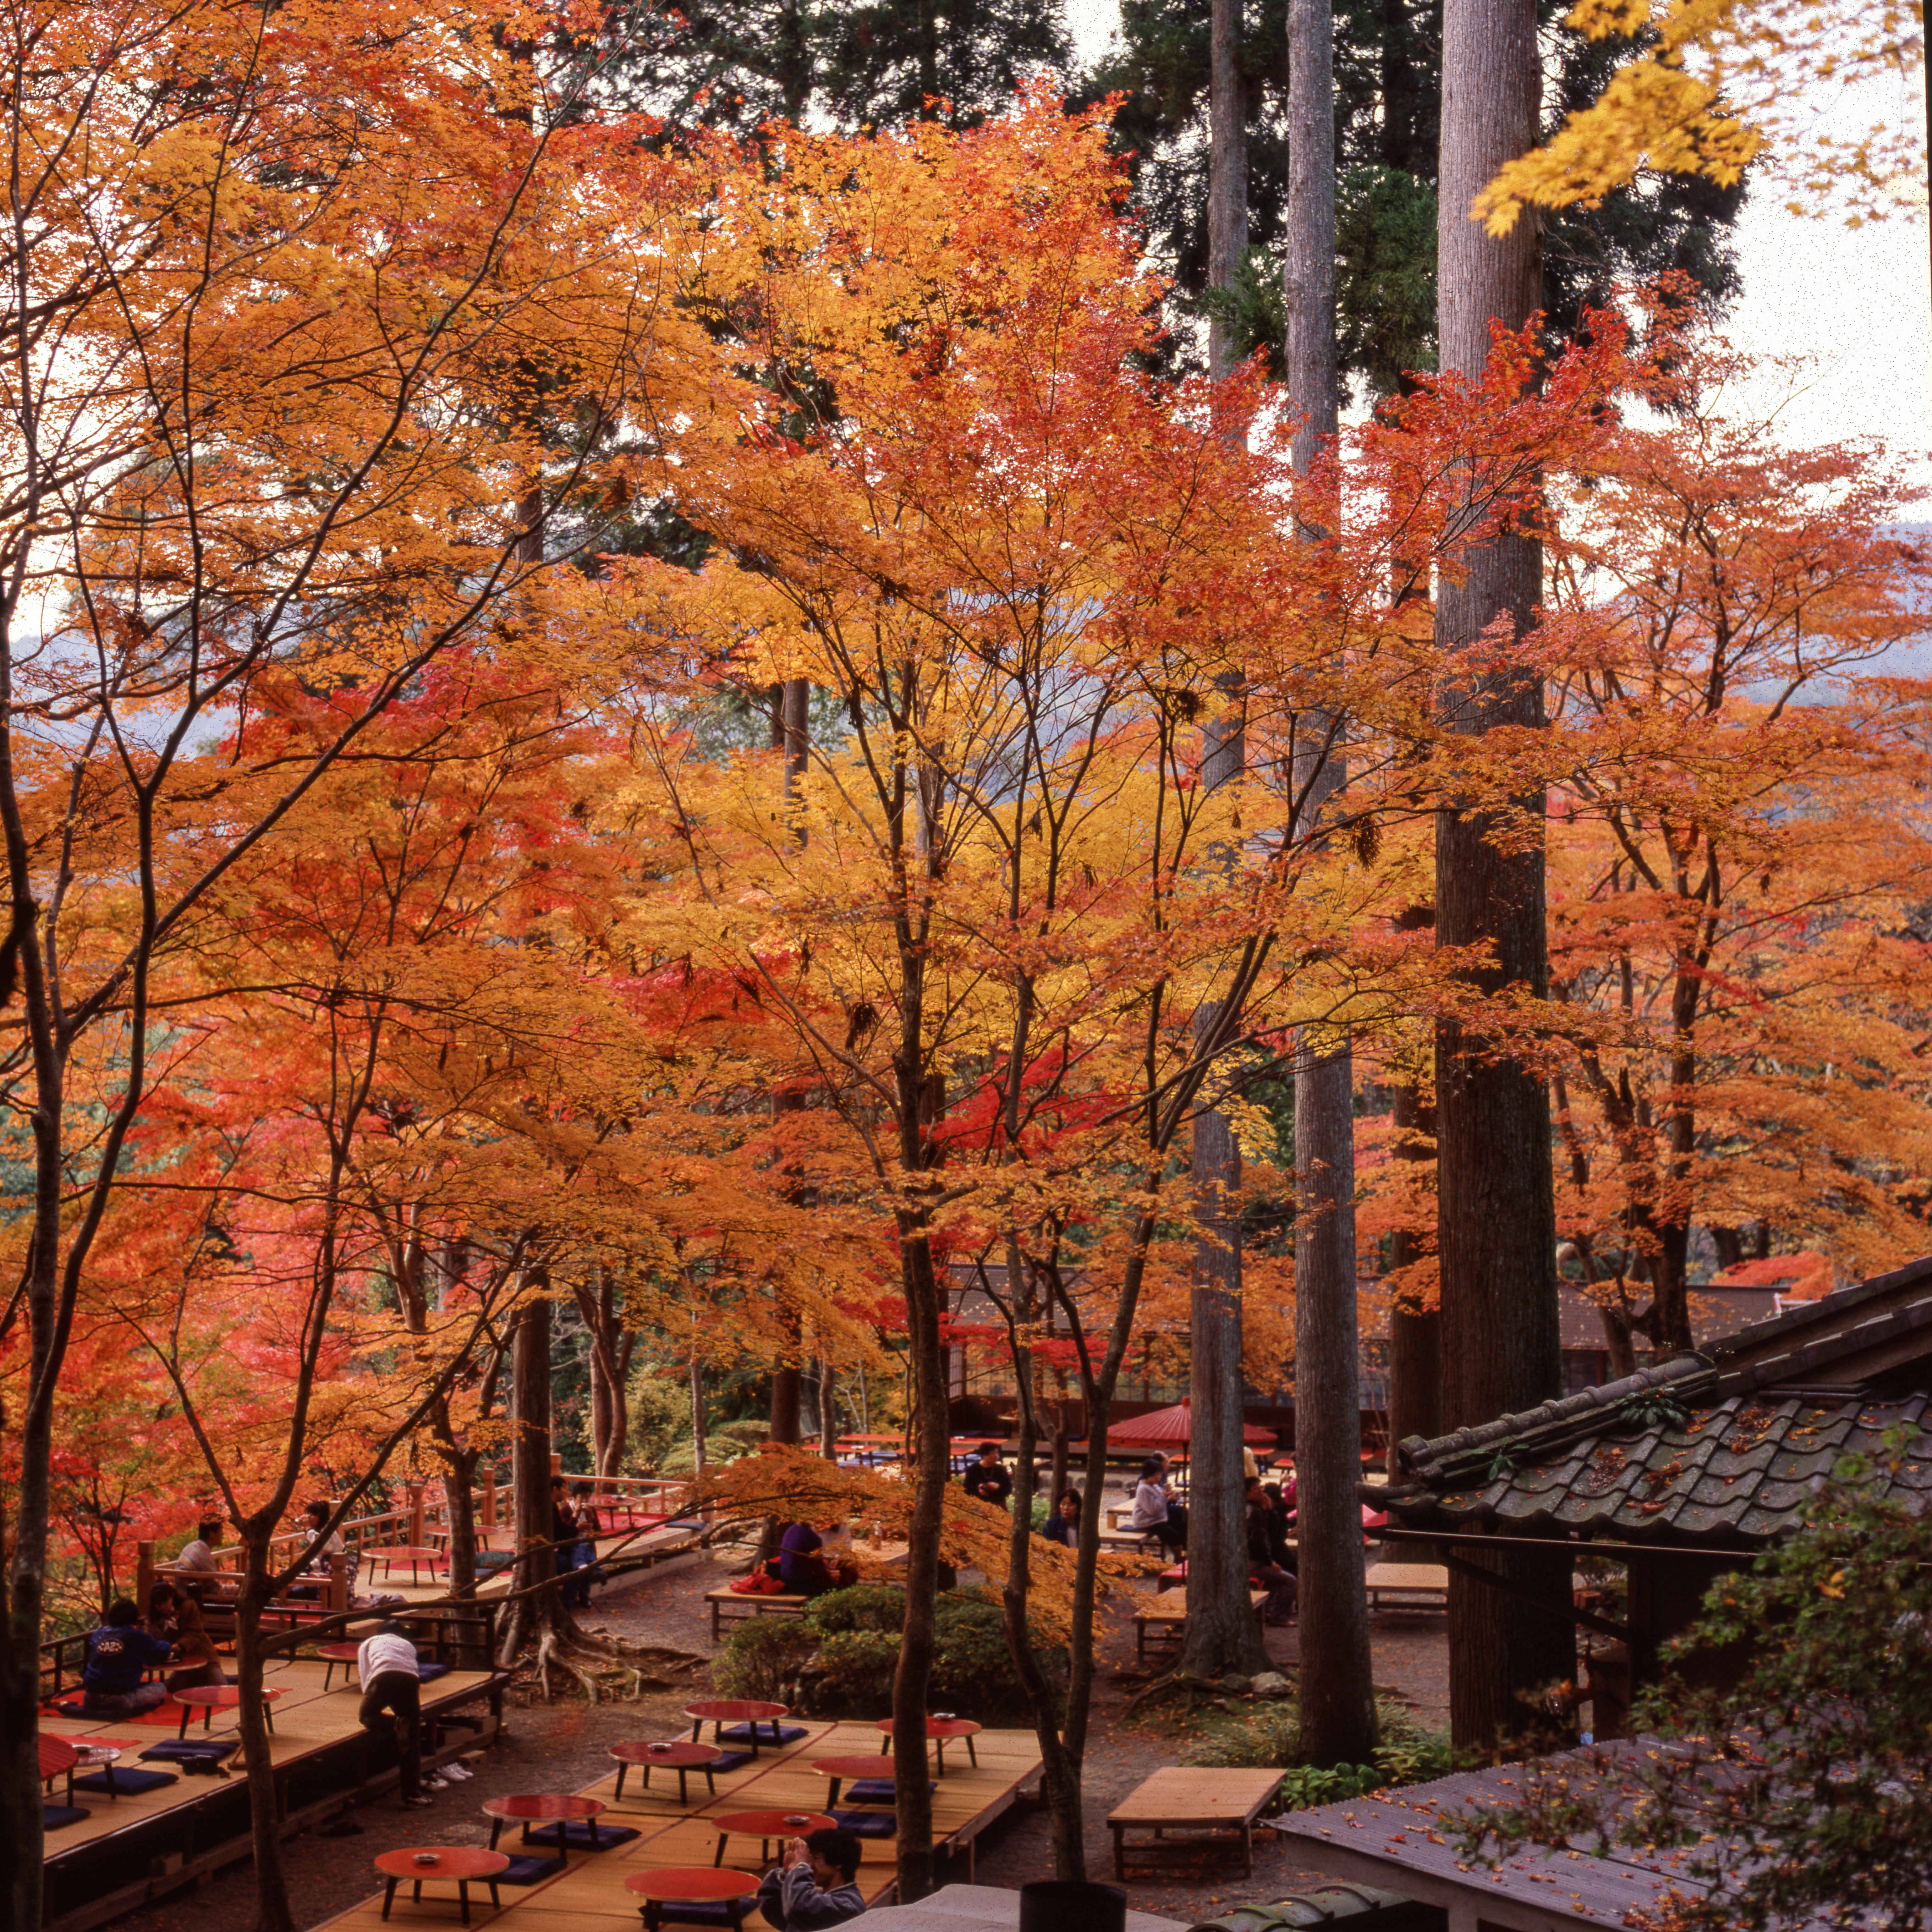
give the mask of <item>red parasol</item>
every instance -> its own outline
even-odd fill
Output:
[[[1150,1412],[1108,1427],[1108,1441],[1124,1444],[1187,1444],[1191,1433],[1190,1404],[1185,1402]],[[1258,1425],[1244,1425],[1244,1442],[1270,1447],[1276,1445],[1276,1432]]]

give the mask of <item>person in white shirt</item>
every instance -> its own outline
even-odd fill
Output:
[[[418,1808],[434,1802],[422,1790],[418,1738],[421,1684],[416,1650],[406,1636],[405,1626],[392,1620],[384,1623],[358,1647],[358,1673],[363,1694],[358,1720],[376,1746],[393,1742],[400,1755],[401,1803],[405,1808]]]
[[[327,1574],[331,1556],[346,1554],[346,1544],[339,1529],[324,1537],[322,1533],[333,1511],[332,1504],[317,1500],[306,1505],[303,1514],[309,1540],[304,1553],[308,1568]]]
[[[175,1558],[172,1567],[175,1570],[213,1574],[218,1568],[214,1552],[220,1546],[224,1526],[220,1517],[208,1517],[198,1524],[196,1538],[187,1544]]]
[[[1165,1481],[1166,1465],[1163,1460],[1156,1456],[1144,1461],[1134,1496],[1129,1527],[1136,1533],[1152,1533],[1168,1549],[1185,1550],[1186,1541],[1186,1514],[1184,1509],[1172,1503]]]

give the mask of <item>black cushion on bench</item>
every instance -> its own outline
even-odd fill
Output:
[[[555,1847],[561,1834],[562,1842],[574,1848],[598,1851],[610,1850],[638,1838],[640,1834],[634,1828],[607,1825],[598,1820],[594,1840],[590,1822],[574,1821],[533,1828],[528,1832],[526,1842]]]

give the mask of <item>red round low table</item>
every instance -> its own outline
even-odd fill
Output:
[[[373,1862],[386,1880],[382,1918],[387,1921],[398,1884],[412,1880],[414,1902],[421,1902],[422,1883],[430,1880],[456,1882],[463,1924],[470,1924],[469,1882],[476,1880],[488,1884],[493,1906],[501,1906],[496,1880],[512,1863],[506,1855],[473,1847],[436,1846],[403,1848],[380,1854]]]
[[[688,1775],[694,1769],[703,1771],[710,1794],[716,1796],[714,1769],[721,1753],[712,1747],[688,1742],[654,1743],[640,1741],[622,1742],[609,1747],[609,1754],[620,1766],[614,1802],[622,1799],[624,1780],[632,1766],[643,1767],[646,1789],[649,1788],[652,1769],[676,1770],[680,1780],[680,1804],[688,1803]]]
[[[953,1718],[941,1718],[929,1716],[926,1720],[926,1738],[936,1744],[936,1775],[944,1777],[944,1751],[947,1742],[964,1741],[970,1763],[976,1768],[976,1751],[973,1740],[984,1727],[976,1721]],[[877,1726],[884,1735],[885,1741],[881,1748],[882,1756],[890,1748],[894,1727],[893,1719],[878,1720]]]
[[[197,1708],[202,1712],[204,1730],[211,1729],[212,1713],[217,1709],[238,1709],[242,1699],[242,1688],[237,1684],[188,1688],[172,1694],[183,1710],[177,1738],[185,1738],[189,1719]],[[261,1692],[264,1716],[270,1731],[273,1731],[272,1702],[284,1694],[280,1688],[266,1688]]]
[[[743,1700],[707,1700],[684,1706],[684,1714],[693,1720],[692,1742],[698,1741],[705,1721],[714,1724],[714,1742],[723,1748],[722,1730],[727,1722],[746,1725],[753,1756],[758,1756],[760,1724],[770,1720],[773,1728],[770,1742],[775,1748],[781,1744],[780,1721],[789,1714],[789,1707],[780,1703]]]
[[[830,1780],[830,1791],[825,1808],[828,1812],[836,1810],[841,1786],[848,1780],[892,1780],[893,1775],[889,1760],[882,1764],[880,1755],[843,1755],[812,1760],[812,1768]]]
[[[49,1785],[64,1772],[67,1777],[67,1799],[70,1806],[73,1800],[73,1777],[82,1756],[76,1742],[52,1733],[43,1732],[38,1734],[39,1774],[43,1782]]]
[[[361,1646],[356,1642],[323,1642],[316,1646],[316,1655],[327,1664],[323,1690],[326,1695],[330,1688],[334,1670],[338,1664],[344,1665],[345,1688],[355,1688],[356,1667]]]
[[[772,1862],[770,1848],[772,1841],[804,1837],[815,1831],[836,1827],[836,1820],[827,1815],[778,1810],[754,1810],[716,1815],[708,1820],[721,1834],[714,1864],[721,1867],[727,1843],[730,1834],[758,1835],[760,1840],[760,1865],[768,1865]]]
[[[598,1849],[596,1819],[608,1808],[605,1802],[575,1794],[528,1794],[497,1796],[482,1801],[482,1810],[492,1820],[490,1849],[494,1851],[505,1822],[520,1822],[522,1826],[521,1842],[530,1843],[530,1825],[538,1821],[590,1821],[592,1849]],[[568,1840],[560,1831],[557,1838],[556,1856],[560,1865],[567,1862]]]
[[[754,1875],[730,1868],[667,1868],[634,1874],[625,1880],[626,1889],[645,1899],[643,1913],[645,1932],[658,1932],[663,1904],[689,1902],[723,1904],[736,1932],[742,1932],[746,1904],[758,1893],[759,1881]]]
[[[364,1550],[359,1553],[372,1564],[379,1561],[383,1563],[385,1579],[395,1564],[406,1563],[410,1569],[412,1586],[417,1583],[418,1568],[427,1564],[434,1578],[436,1567],[446,1564],[448,1559],[442,1552],[430,1548],[412,1546],[398,1546]]]

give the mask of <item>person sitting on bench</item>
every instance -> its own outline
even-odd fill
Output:
[[[170,1694],[183,1689],[219,1686],[228,1682],[212,1640],[206,1629],[200,1606],[190,1594],[164,1580],[158,1580],[152,1587],[146,1620],[149,1632],[171,1645],[170,1661],[182,1666],[169,1672],[164,1683]]]
[[[1269,1516],[1269,1502],[1258,1477],[1246,1483],[1244,1498],[1245,1538],[1251,1580],[1270,1592],[1263,1606],[1263,1619],[1269,1625],[1279,1626],[1292,1621],[1298,1604],[1298,1580],[1294,1572],[1275,1561]]]
[[[838,1578],[821,1553],[825,1540],[817,1529],[804,1522],[788,1525],[781,1538],[777,1561],[779,1579],[787,1591],[814,1598],[838,1587]]]
[[[418,1808],[434,1802],[422,1790],[418,1738],[421,1684],[416,1648],[407,1636],[406,1625],[392,1619],[386,1622],[359,1646],[356,1668],[363,1691],[358,1720],[376,1748],[393,1742],[399,1754],[400,1799],[404,1808]]]
[[[757,1900],[765,1921],[780,1932],[817,1932],[848,1922],[865,1913],[866,1905],[855,1882],[862,1852],[856,1834],[839,1828],[824,1828],[786,1842],[781,1861],[760,1881]]]
[[[1165,1547],[1185,1550],[1186,1542],[1186,1512],[1171,1502],[1164,1479],[1166,1464],[1159,1456],[1148,1457],[1142,1464],[1134,1496],[1129,1528],[1137,1534],[1154,1534]]]
[[[184,1546],[170,1567],[178,1573],[188,1573],[197,1579],[194,1586],[199,1598],[219,1573],[214,1552],[222,1543],[224,1526],[220,1517],[210,1516],[199,1523],[196,1538]]]
[[[82,1714],[88,1717],[130,1718],[153,1710],[168,1698],[168,1686],[163,1682],[142,1683],[144,1672],[165,1665],[170,1659],[170,1645],[140,1628],[140,1610],[132,1600],[123,1598],[110,1606],[104,1624],[88,1636],[82,1684]]]

